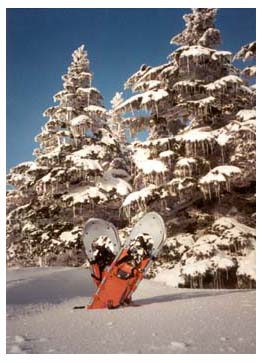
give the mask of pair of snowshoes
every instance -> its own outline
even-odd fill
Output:
[[[143,278],[151,263],[158,255],[166,237],[166,232],[164,222],[160,215],[154,212],[151,212],[144,215],[136,224],[122,247],[121,246],[118,233],[114,225],[101,219],[92,218],[88,220],[84,227],[83,238],[87,256],[91,267],[91,275],[96,286],[97,290],[91,299],[91,303],[86,307],[89,309],[96,309],[107,308],[112,309],[127,304],[131,303],[132,295]]]

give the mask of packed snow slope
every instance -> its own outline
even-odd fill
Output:
[[[255,353],[255,290],[207,290],[179,289],[151,280],[143,280],[134,296],[134,300],[139,306],[125,307],[113,310],[73,310],[73,306],[86,304],[94,290],[88,269],[75,268],[52,268],[31,268],[7,270],[7,353],[160,353],[182,354],[197,353]]]

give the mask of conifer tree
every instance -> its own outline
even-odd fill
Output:
[[[186,27],[182,32],[171,39],[171,44],[180,45],[168,57],[169,61],[165,64],[154,67],[144,65],[126,81],[125,87],[139,93],[121,103],[115,111],[121,113],[131,112],[132,116],[126,117],[125,122],[134,133],[146,127],[149,133],[148,139],[144,142],[137,141],[132,144],[134,173],[134,185],[135,191],[127,196],[122,206],[122,210],[129,218],[141,211],[152,209],[160,211],[167,221],[177,216],[177,212],[183,209],[184,220],[192,222],[189,230],[188,222],[182,232],[194,231],[194,241],[199,233],[211,235],[213,221],[223,215],[232,216],[231,208],[251,203],[239,211],[238,220],[228,223],[220,221],[226,230],[240,221],[254,227],[254,202],[255,162],[255,91],[242,76],[243,72],[234,66],[232,52],[215,49],[220,43],[220,33],[214,24],[217,9],[196,8],[184,16]],[[198,254],[189,245],[177,259],[180,263],[180,273],[186,276],[195,277],[199,285],[203,285],[201,278],[211,274],[213,282],[217,273],[221,267],[225,281],[227,268],[234,270],[234,277],[239,266],[240,256],[248,256],[250,251],[254,250],[254,238],[247,239],[249,245],[239,243],[237,249],[233,251],[229,245],[226,247],[216,242],[219,235],[212,232],[212,236],[204,238],[200,243],[203,249]],[[252,57],[255,48],[253,43],[239,53],[237,57]],[[226,268],[223,264],[223,260],[227,256],[231,261]],[[201,220],[203,216],[206,222],[203,226]],[[178,232],[171,229],[171,235]],[[140,115],[142,110],[146,111],[144,115]],[[215,255],[216,263],[211,261]],[[203,233],[203,227],[208,228]],[[205,247],[209,252],[205,253]]]
[[[72,53],[73,60],[68,68],[68,72],[62,76],[63,84],[63,89],[54,95],[54,101],[58,101],[57,105],[48,108],[44,113],[48,120],[34,140],[40,144],[38,148],[34,150],[35,160],[22,163],[11,169],[6,181],[15,188],[7,194],[7,204],[8,212],[7,216],[8,258],[25,264],[30,263],[35,263],[39,257],[42,264],[44,256],[46,263],[57,259],[55,255],[61,255],[60,260],[73,258],[75,261],[83,259],[81,233],[83,224],[89,217],[96,217],[105,218],[119,223],[118,209],[124,196],[131,191],[131,185],[125,180],[129,179],[128,164],[123,155],[118,141],[112,134],[107,122],[109,115],[103,105],[103,99],[99,91],[92,86],[92,74],[89,67],[89,60],[83,45]]]

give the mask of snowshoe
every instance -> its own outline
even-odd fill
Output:
[[[164,223],[160,215],[154,212],[147,214],[137,223],[113,262],[108,270],[104,271],[103,279],[96,292],[93,296],[90,305],[86,308],[90,309],[109,308],[109,309],[116,308],[122,305],[131,303],[131,298],[133,293],[142,279],[149,266],[151,261],[157,256],[166,238],[166,233]]]
[[[166,239],[166,230],[164,222],[162,218],[158,213],[154,212],[149,212],[142,217],[141,220],[136,223],[125,243],[125,246],[132,245],[132,241],[139,240],[140,235],[146,240],[148,255],[144,257],[142,265],[143,268],[136,281],[130,288],[127,292],[125,298],[125,302],[132,302],[132,296],[134,292],[145,275],[149,267],[151,262],[157,257]],[[154,244],[151,247],[150,244]]]
[[[117,230],[113,224],[100,219],[94,218],[90,218],[87,222],[84,227],[83,234],[83,239],[86,252],[89,262],[91,266],[91,275],[96,286],[99,286],[102,280],[104,275],[104,271],[111,265],[119,251],[120,247],[120,241]]]

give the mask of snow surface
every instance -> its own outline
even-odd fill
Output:
[[[71,154],[73,157],[86,158],[91,155],[94,154],[98,154],[102,160],[102,157],[103,159],[105,153],[105,149],[100,145],[96,144],[93,144],[89,145],[84,145],[83,148],[79,150],[74,152],[66,157],[66,160],[70,159]]]
[[[35,167],[36,166],[35,162],[31,161],[25,161],[27,162],[23,162],[18,164],[14,167],[10,169],[10,173],[19,173],[19,172],[27,170]]]
[[[161,82],[157,80],[149,80],[151,81],[146,81],[137,83],[133,88],[134,91],[138,91],[147,89],[150,90],[156,88],[161,85]]]
[[[114,177],[111,173],[111,171],[106,171],[108,172],[105,172],[103,177],[99,178],[97,186],[103,190],[107,192],[109,192],[115,189],[118,194],[122,196],[124,196],[128,194],[132,191],[132,188],[130,184],[124,180],[119,178]]]
[[[215,102],[215,98],[213,96],[210,96],[197,100],[190,101],[191,104],[195,104],[200,106],[198,107],[202,107],[207,106]]]
[[[126,108],[134,103],[142,100],[142,94],[136,94],[138,95],[134,95],[129,98],[116,107],[115,109],[116,113],[118,111],[123,112]]]
[[[159,154],[160,159],[161,158],[166,158],[171,157],[175,154],[174,151],[170,150],[167,150],[162,152]]]
[[[254,77],[256,74],[256,66],[249,66],[251,67],[246,67],[242,72],[242,74],[247,76],[250,77]]]
[[[132,96],[128,99],[115,108],[115,112],[123,112],[128,110],[129,108],[132,112],[132,107],[136,107],[138,104],[145,105],[151,102],[155,102],[156,103],[165,98],[168,96],[168,92],[163,89],[159,89],[155,91],[154,90],[150,90],[143,93]]]
[[[189,257],[186,261],[186,263],[182,268],[182,273],[185,275],[191,276],[195,276],[204,275],[209,269],[211,264],[209,259],[199,260],[197,261],[195,257],[194,256],[190,258]]]
[[[134,161],[136,165],[138,165],[142,163],[150,157],[150,150],[141,148],[136,148],[135,151],[132,156]]]
[[[71,120],[70,122],[72,126],[85,125],[86,125],[86,123],[90,121],[89,117],[85,115],[80,115],[76,117]]]
[[[233,84],[242,85],[243,83],[242,79],[234,75],[229,75],[224,77],[223,77],[205,86],[206,89],[210,91],[212,91],[217,89],[219,90],[227,87],[228,84]]]
[[[136,167],[140,170],[145,174],[158,173],[164,173],[167,171],[167,167],[161,160],[155,159],[148,159],[150,156],[150,150],[141,148],[137,148],[134,153],[133,155],[133,159],[136,166]],[[173,156],[174,152],[170,150],[168,150],[161,153],[160,152],[160,157],[168,157]]]
[[[217,138],[216,139],[217,143],[221,146],[223,147],[224,146],[231,140],[232,136],[231,135],[227,135],[224,131],[224,133],[219,134]]]
[[[188,158],[181,158],[177,161],[176,166],[177,167],[191,167],[191,164],[196,164],[197,162],[198,161],[194,158],[190,157]]]
[[[140,199],[144,200],[148,197],[152,195],[152,191],[156,188],[153,186],[150,186],[146,187],[141,189],[141,190],[130,193],[125,199],[122,205],[124,207],[125,207],[131,204],[135,201],[139,201]]]
[[[106,113],[106,109],[103,107],[95,105],[89,105],[89,106],[84,108],[84,111],[89,112],[93,113],[92,112],[99,114],[103,114],[102,115]]]
[[[210,262],[216,266],[214,267],[216,267],[220,269],[225,269],[225,270],[234,266],[234,263],[231,258],[230,258],[224,254],[220,253],[211,258]]]
[[[255,251],[251,251],[247,256],[243,256],[243,257],[239,259],[239,266],[237,272],[238,275],[246,276],[250,278],[255,280],[256,278],[256,253]]]
[[[237,118],[241,120],[242,121],[247,121],[251,119],[255,119],[256,117],[256,110],[250,109],[251,110],[245,109],[244,110],[240,110],[237,114]]]
[[[155,147],[153,146],[158,147],[163,146],[167,144],[169,145],[172,140],[175,140],[175,137],[163,137],[165,138],[160,138],[151,140],[141,141],[135,141],[132,145],[133,148],[138,148],[142,147],[146,148]]]
[[[82,203],[82,204],[90,201],[90,197],[92,199],[98,198],[103,201],[106,201],[107,199],[106,195],[103,193],[96,187],[81,186],[79,187],[71,188],[69,192],[67,194],[63,195],[62,200],[66,201],[72,199],[72,205]]]
[[[77,241],[79,234],[78,235],[79,229],[79,227],[77,226],[70,231],[65,231],[60,234],[59,239],[66,243],[75,242]]]
[[[256,231],[255,229],[244,224],[238,222],[236,219],[228,217],[221,217],[214,222],[212,226],[213,231],[220,236],[219,242],[217,240],[217,244],[220,243],[221,246],[225,246],[230,245],[237,241],[240,244],[244,246],[248,246],[255,250],[256,238]],[[255,267],[254,260],[253,262],[252,262]]]
[[[157,78],[159,73],[160,73],[166,68],[169,66],[169,63],[168,63],[153,67],[147,70],[144,74],[139,77],[139,82],[148,80],[149,81]]]
[[[177,141],[182,140],[186,142],[198,142],[207,140],[210,141],[214,139],[214,136],[209,132],[202,129],[204,128],[195,128],[197,129],[192,129],[182,134],[177,136]]]
[[[148,91],[143,94],[143,96],[141,104],[146,104],[152,101],[157,102],[164,98],[168,96],[168,92],[162,89],[158,89],[157,91]]]
[[[149,160],[144,160],[140,163],[138,163],[136,164],[139,169],[145,174],[158,173],[164,173],[168,170],[166,165],[161,161],[156,159],[151,159]]]
[[[88,159],[83,157],[90,154],[90,150],[86,149],[83,149],[66,156],[66,160],[69,160],[73,162],[75,166],[79,166],[80,167],[84,170],[101,171],[103,170],[101,166],[98,161],[99,160],[93,159]]]
[[[212,50],[208,48],[200,46],[192,46],[187,49],[182,51],[181,55],[180,53],[180,58],[187,57],[204,57],[202,56],[209,57],[211,54]],[[178,48],[177,50],[179,50]]]
[[[76,92],[76,93],[81,94],[79,93],[87,94],[96,93],[96,94],[100,95],[100,93],[98,89],[93,87],[86,87],[88,88],[79,87]]]
[[[225,57],[226,58],[230,61],[232,60],[232,53],[228,51],[216,51],[212,56],[213,59],[217,59],[221,57]]]
[[[218,183],[222,182],[222,183],[227,181],[226,177],[232,177],[230,176],[241,174],[241,169],[235,166],[229,165],[222,165],[216,167],[209,171],[206,175],[201,178],[200,177],[199,183],[202,184],[208,184],[218,182]]]
[[[185,281],[182,275],[181,277],[180,266],[179,267],[178,265],[173,268],[168,270],[163,270],[158,273],[154,279],[154,281],[163,283],[164,285],[169,286],[176,287],[176,288],[180,285],[178,284],[183,284],[186,282]]]
[[[116,139],[112,137],[112,135],[107,132],[108,133],[103,134],[103,135],[100,141],[102,144],[111,145],[116,145]]]
[[[220,165],[222,166],[218,166],[212,169],[212,172],[215,173],[217,172],[225,175],[229,177],[232,175],[237,174],[241,174],[241,169],[235,166],[229,165]]]
[[[143,280],[135,294],[133,300],[138,306],[125,307],[113,310],[73,310],[73,306],[86,305],[94,290],[89,271],[83,268],[70,268],[66,267],[50,268],[7,269],[7,353],[20,354],[30,354],[108,353],[191,354],[207,353],[214,354],[236,354],[255,353],[255,300],[256,294],[254,290],[228,290],[178,289],[168,285],[172,284],[170,273],[166,272],[164,278],[158,278],[160,282],[152,280]]]

